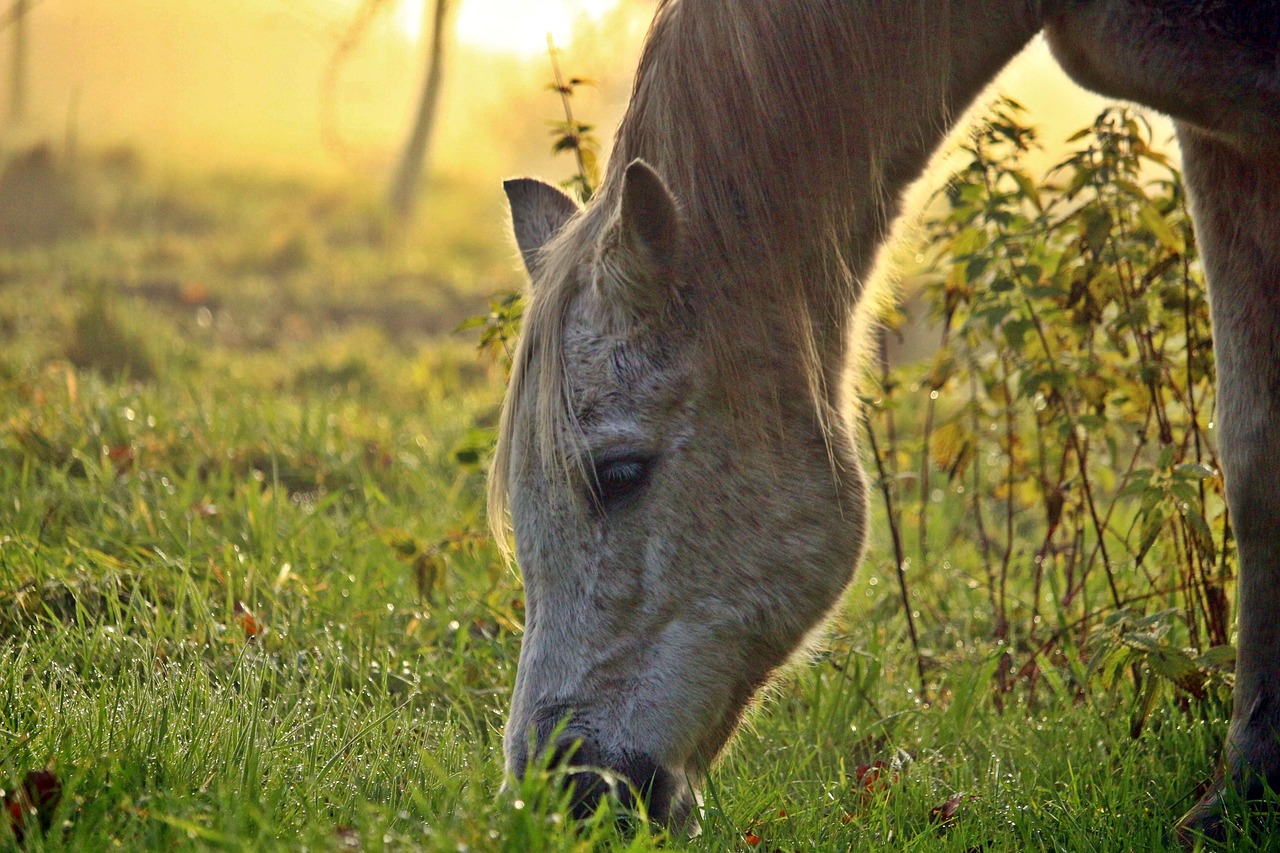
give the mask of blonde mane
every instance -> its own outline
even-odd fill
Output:
[[[712,358],[706,369],[722,372],[726,387],[736,387],[734,346],[746,333],[781,339],[802,353],[814,410],[830,432],[848,428],[839,414],[847,364],[829,357],[834,342],[847,340],[871,264],[898,211],[897,188],[916,173],[929,154],[934,133],[901,126],[881,106],[886,93],[872,91],[863,81],[895,79],[913,114],[929,115],[946,127],[953,119],[948,87],[947,0],[875,3],[872,9],[852,9],[849,0],[663,0],[645,43],[628,109],[618,132],[603,183],[593,201],[549,244],[529,299],[500,421],[497,447],[489,480],[489,519],[496,540],[507,549],[508,478],[515,413],[521,405],[534,405],[534,429],[544,462],[557,477],[570,476],[580,463],[572,393],[565,380],[563,334],[567,313],[585,283],[579,265],[595,258],[594,243],[616,213],[624,168],[637,157],[655,166],[680,201],[688,242],[700,248],[699,269],[715,272],[699,282],[696,312]],[[744,420],[744,428],[766,429],[758,417]],[[911,70],[899,67],[905,55],[918,58]],[[938,65],[921,68],[920,56]]]
[[[573,452],[572,442],[579,434],[571,392],[565,376],[563,331],[569,308],[581,290],[575,253],[554,251],[559,244],[585,239],[579,235],[585,231],[593,232],[601,207],[580,212],[543,252],[542,286],[530,289],[522,322],[522,326],[513,357],[507,392],[501,408],[496,446],[487,482],[488,519],[491,535],[506,560],[512,562],[513,553],[509,537],[508,478],[516,413],[531,384],[536,394],[534,401],[535,430],[549,471],[568,475],[579,456]]]

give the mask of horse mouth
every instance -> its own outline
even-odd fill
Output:
[[[569,812],[576,821],[589,819],[605,799],[612,799],[623,815],[643,816],[677,837],[690,837],[698,832],[697,800],[689,774],[681,770],[671,771],[643,753],[626,753],[614,756],[601,755],[590,742],[578,740],[572,743],[562,742],[560,749],[573,749],[572,756],[565,766],[564,785],[571,790]]]
[[[700,834],[700,802],[692,787],[686,783],[680,793],[668,806],[667,814],[661,817],[654,817],[664,828],[677,837],[691,838]]]
[[[677,838],[687,838],[698,834],[700,829],[697,798],[687,780],[659,769],[649,777],[634,777],[595,768],[570,768],[564,783],[571,787],[570,814],[576,820],[588,820],[606,797],[611,796],[622,812],[624,826],[630,823],[629,816],[644,815],[651,823],[661,827]]]

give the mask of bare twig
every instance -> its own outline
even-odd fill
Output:
[[[870,420],[864,410],[863,415],[864,427],[870,443],[877,469],[879,486],[884,502],[894,550],[898,584],[910,638],[914,653],[922,698],[926,690],[925,668],[907,582],[905,557],[897,510],[890,483]],[[883,334],[881,338],[881,355],[882,371],[887,373]]]
[[[30,14],[30,12],[44,0],[14,0],[9,9],[0,14],[0,33]]]

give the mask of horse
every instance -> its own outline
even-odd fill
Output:
[[[901,212],[903,194],[988,82],[1040,32],[1065,72],[1087,88],[1173,117],[1210,290],[1218,376],[1220,457],[1240,561],[1238,645],[1233,712],[1216,782],[1175,828],[1181,840],[1222,835],[1222,797],[1280,788],[1280,498],[1275,487],[1280,434],[1280,3],[1252,0],[662,0],[656,11],[603,182],[585,208],[551,185],[524,178],[505,182],[516,243],[532,282],[489,481],[490,517],[500,538],[512,532],[526,590],[526,625],[504,744],[507,773],[519,778],[537,757],[572,758],[571,775],[574,813],[591,813],[614,775],[630,782],[655,820],[678,832],[697,827],[697,789],[760,689],[819,632],[863,557],[868,490],[859,463],[853,378],[869,350],[871,274]]]

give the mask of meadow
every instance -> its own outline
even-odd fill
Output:
[[[357,192],[249,176],[160,179],[118,152],[86,168],[80,188],[92,187],[73,224],[0,249],[0,850],[1157,850],[1210,775],[1229,709],[1229,635],[1222,636],[1233,562],[1207,438],[1211,369],[1196,346],[1192,314],[1202,309],[1170,296],[1195,274],[1172,179],[1107,160],[1106,135],[1081,143],[1100,156],[1078,185],[1073,171],[1042,181],[1015,165],[1031,142],[1014,109],[971,140],[969,169],[935,202],[919,279],[939,295],[932,318],[956,344],[987,324],[999,345],[974,339],[966,355],[888,369],[866,390],[874,439],[866,455],[876,491],[873,547],[823,642],[771,689],[709,779],[700,832],[692,841],[626,830],[608,808],[571,827],[557,769],[532,774],[502,794],[501,729],[516,670],[522,616],[519,570],[505,565],[487,535],[482,490],[491,432],[503,389],[502,340],[478,353],[476,330],[456,331],[491,295],[520,287],[499,218],[479,236],[467,225],[502,213],[443,187],[451,217],[400,234]],[[1137,403],[1150,385],[1142,372],[1115,363],[1101,391],[1081,381],[1083,361],[1053,372],[1040,363],[1076,336],[1107,367],[1093,334],[1155,310],[1119,307],[1071,290],[1089,258],[1019,242],[1017,234],[1049,232],[1112,240],[1119,256],[1095,253],[1099,270],[1174,262],[1129,283],[1186,321],[1138,347],[1146,358],[1172,349],[1201,354],[1159,416]],[[1231,826],[1233,849],[1267,849],[1263,817],[1239,809]],[[1114,206],[1104,225],[1077,212],[1088,191]],[[1053,313],[1011,296],[1028,275]],[[1144,433],[1132,462],[1116,433]],[[1141,140],[1141,127],[1113,123],[1108,133]],[[1091,452],[1070,441],[1081,429],[1099,437]]]

